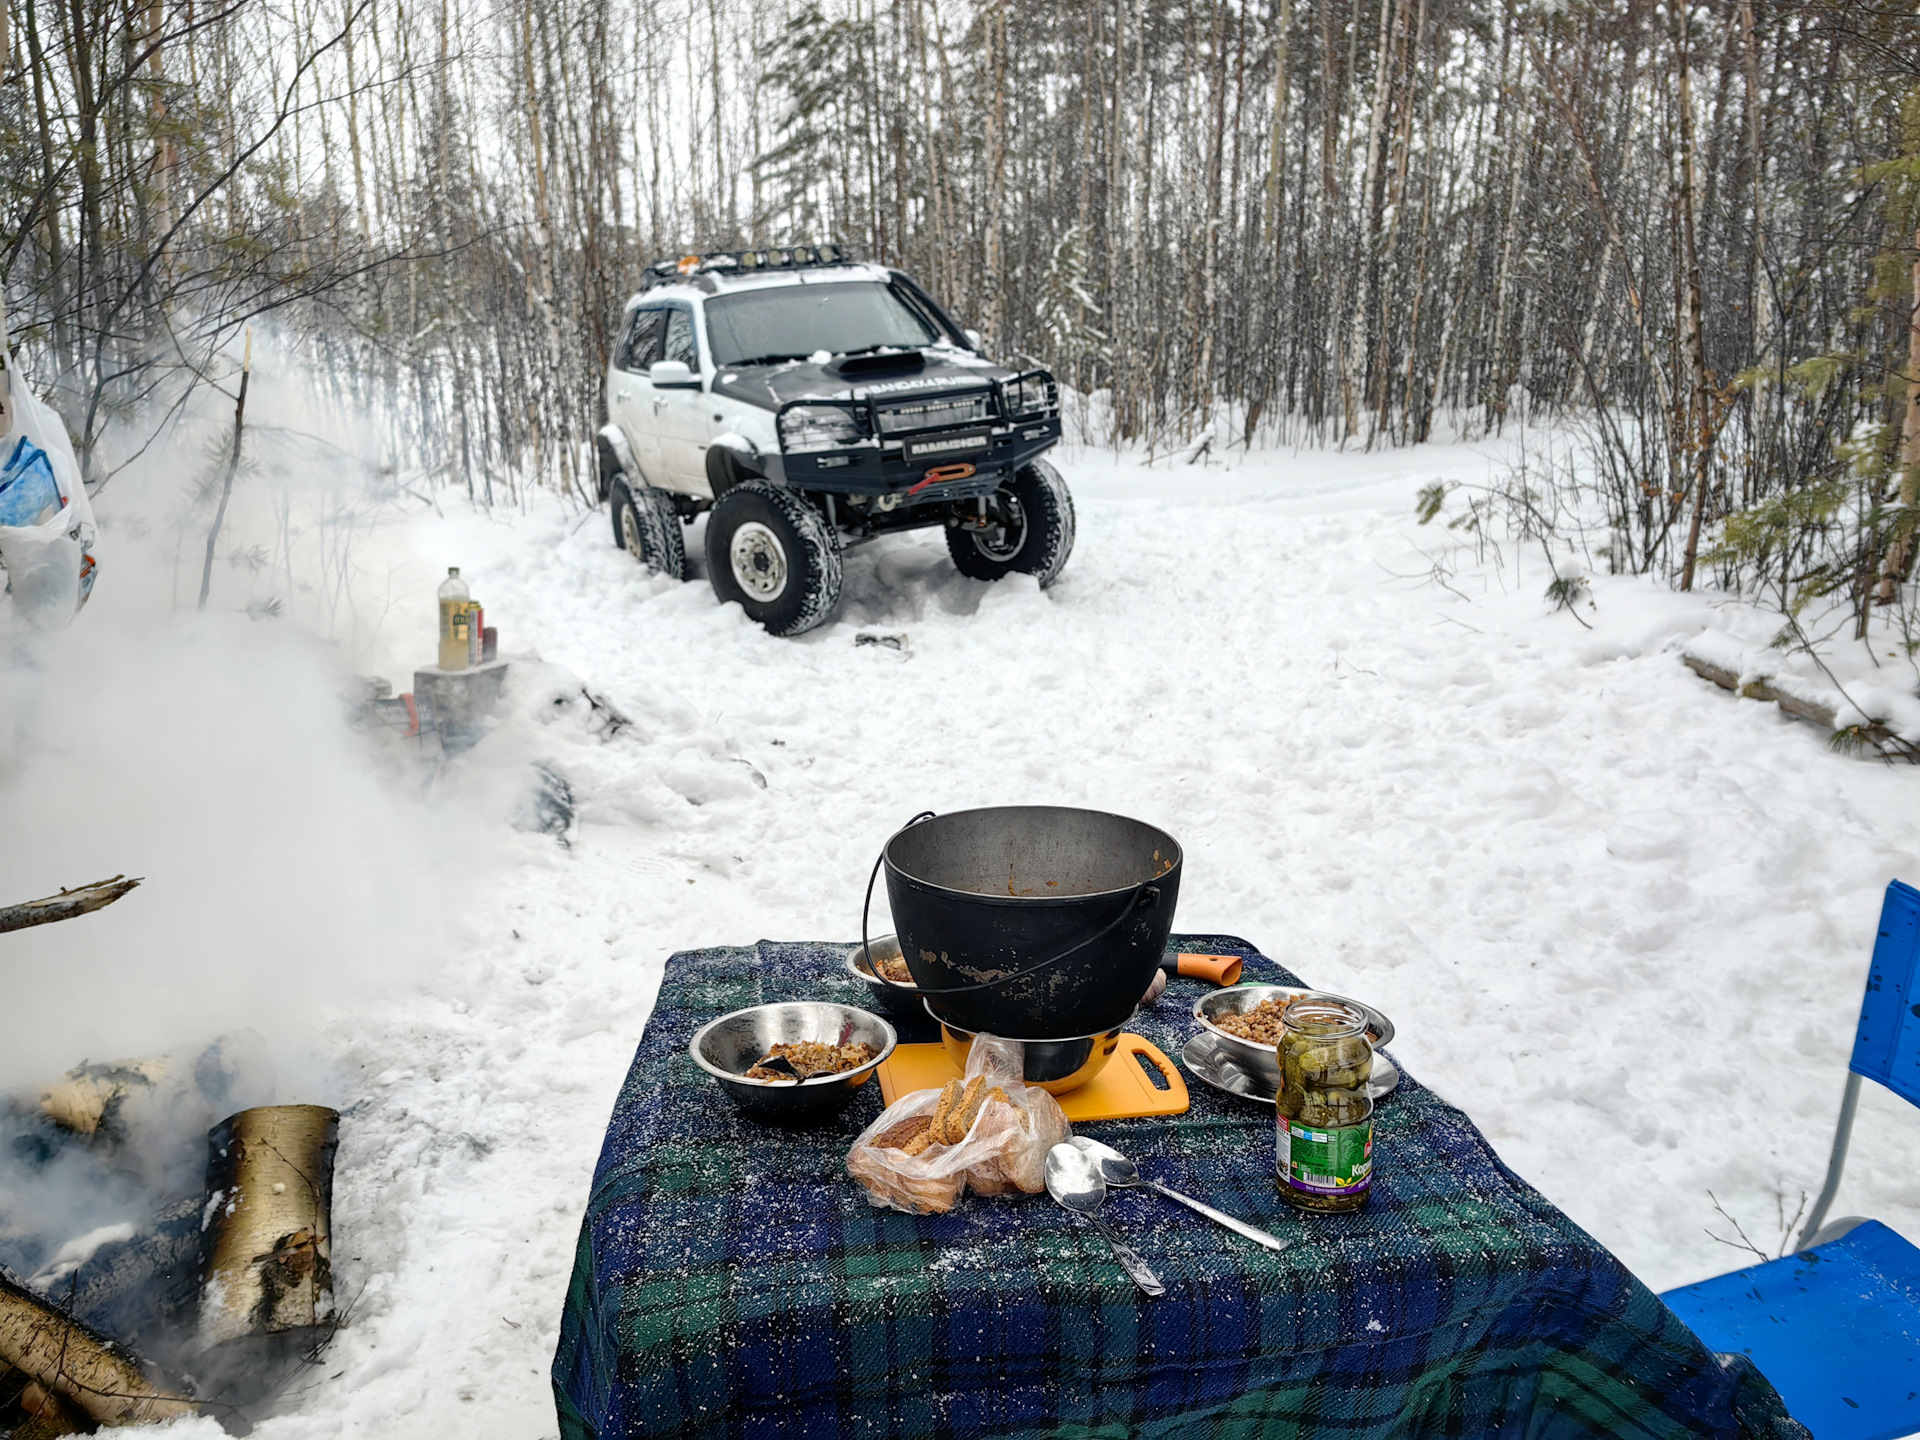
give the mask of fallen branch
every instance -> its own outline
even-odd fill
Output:
[[[0,907],[0,933],[69,919],[101,909],[124,896],[141,883],[143,877],[129,878],[117,875],[109,879],[70,890],[64,889],[56,896]]]
[[[1869,720],[1861,724],[1840,726],[1835,707],[1770,684],[1765,676],[1742,683],[1740,674],[1724,665],[1690,653],[1682,653],[1682,662],[1703,678],[1744,698],[1776,703],[1784,712],[1827,729],[1836,749],[1851,751],[1870,747],[1880,758],[1920,760],[1920,751],[1881,722]]]

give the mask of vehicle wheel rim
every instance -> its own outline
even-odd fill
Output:
[[[621,508],[621,527],[625,548],[636,557],[642,557],[644,552],[643,541],[636,510],[630,501]]]
[[[757,602],[765,603],[777,600],[787,587],[789,571],[785,550],[778,536],[767,526],[757,521],[747,521],[736,530],[730,542],[729,555],[733,575],[743,592]]]
[[[975,546],[983,556],[997,563],[1008,563],[1020,553],[1027,537],[1027,527],[1023,510],[1017,498],[1011,495],[1004,495],[998,498],[999,522],[986,529],[973,531],[972,536]]]

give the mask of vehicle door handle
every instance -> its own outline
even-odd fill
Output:
[[[628,390],[622,389],[615,392],[615,398],[622,401],[626,401],[632,399],[632,393]]]

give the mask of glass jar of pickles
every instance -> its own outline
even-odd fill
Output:
[[[1277,1047],[1283,1083],[1276,1099],[1276,1169],[1283,1197],[1299,1208],[1325,1212],[1353,1211],[1364,1207],[1370,1195],[1372,1164],[1372,1102],[1367,1091],[1373,1059],[1365,1012],[1350,1002],[1310,993],[1293,1000],[1284,1013],[1284,1032]]]

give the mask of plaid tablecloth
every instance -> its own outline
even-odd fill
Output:
[[[732,1009],[787,997],[864,1001],[841,967],[848,945],[768,943],[674,955],[609,1126],[579,1240],[552,1376],[563,1438],[1057,1436],[1064,1437],[1751,1436],[1806,1437],[1745,1360],[1716,1358],[1614,1258],[1503,1164],[1466,1117],[1410,1077],[1376,1110],[1376,1180],[1371,1205],[1358,1215],[1311,1216],[1287,1208],[1276,1192],[1272,1112],[1190,1080],[1192,1110],[1176,1118],[1093,1123],[1082,1128],[1137,1159],[1146,1175],[1297,1239],[1279,1255],[1251,1245],[1150,1193],[1113,1191],[1105,1210],[1169,1285],[1164,1298],[1141,1297],[1094,1234],[1045,1198],[968,1198],[950,1215],[917,1218],[872,1207],[842,1166],[850,1140],[879,1110],[878,1084],[865,1086],[845,1113],[813,1130],[785,1131],[741,1118],[686,1054],[697,1026]],[[1196,982],[1182,981],[1131,1025],[1174,1058],[1190,1032]],[[1303,983],[1237,938],[1177,935],[1177,949],[1247,955],[1247,979]],[[900,1027],[902,1043],[938,1038],[931,1024]]]

